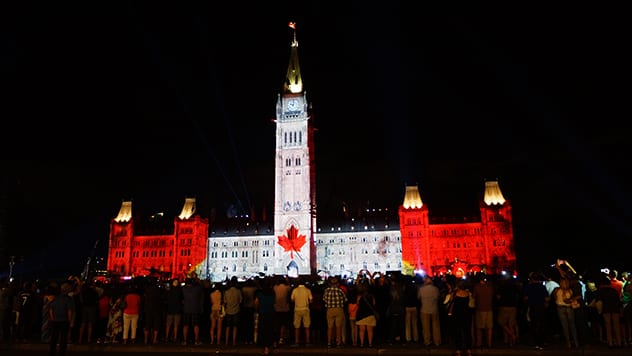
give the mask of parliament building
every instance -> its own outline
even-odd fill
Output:
[[[354,278],[360,270],[384,274],[392,273],[437,275],[450,273],[458,276],[483,271],[487,273],[516,272],[516,263],[510,202],[504,198],[497,180],[486,181],[480,203],[480,216],[455,219],[435,219],[429,216],[429,207],[423,203],[418,186],[407,186],[401,201],[398,211],[383,209],[367,209],[356,216],[323,224],[317,221],[313,112],[304,89],[299,65],[298,46],[295,26],[292,22],[293,36],[290,48],[290,58],[284,85],[276,103],[275,195],[273,221],[257,221],[245,215],[212,224],[197,212],[195,198],[186,197],[181,212],[167,229],[148,231],[142,228],[132,209],[132,201],[123,201],[118,214],[111,220],[110,227],[107,269],[110,273],[123,276],[140,276],[154,274],[167,278],[187,276],[194,272],[201,278],[219,282],[235,276],[242,278],[266,275],[335,275]]]

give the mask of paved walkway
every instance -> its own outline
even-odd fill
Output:
[[[233,355],[260,355],[262,350],[260,347],[251,345],[242,345],[235,347],[218,347],[205,344],[198,346],[183,346],[172,344],[147,345],[141,344],[128,345],[116,344],[102,344],[74,345],[68,347],[68,355],[110,352],[133,353],[142,353],[146,352],[175,354],[180,353],[199,353]],[[454,355],[455,351],[451,345],[429,348],[417,345],[399,346],[364,348],[351,347],[329,348],[322,346],[295,347],[289,346],[284,346],[274,350],[273,355],[309,354],[346,355],[413,355],[417,356],[430,355]],[[554,346],[538,351],[528,346],[502,347],[487,349],[473,349],[473,355],[632,355],[632,348],[617,348],[613,349],[600,345],[571,349],[567,349],[560,346]],[[2,343],[0,347],[0,354],[4,354],[3,350],[11,350],[13,355],[17,351],[30,352],[36,351],[47,352],[48,345],[41,343]]]

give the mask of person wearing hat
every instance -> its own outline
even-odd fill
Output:
[[[343,291],[339,286],[339,281],[338,277],[334,276],[329,278],[329,286],[324,290],[323,297],[324,305],[326,309],[327,329],[327,343],[328,347],[332,346],[333,339],[335,330],[335,344],[338,348],[342,346],[342,326],[344,323],[345,314],[344,309],[347,302],[347,297]]]

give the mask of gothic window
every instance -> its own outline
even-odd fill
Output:
[[[300,131],[299,134],[299,143],[302,143],[302,131]]]

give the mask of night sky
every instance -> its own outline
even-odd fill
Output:
[[[505,197],[512,202],[518,263],[524,271],[550,265],[558,257],[567,259],[578,269],[601,266],[631,269],[629,257],[632,241],[629,107],[630,57],[624,10],[595,4],[491,4],[444,7],[416,2],[352,2],[241,1],[237,2],[120,3],[45,3],[26,6],[3,14],[1,68],[8,91],[0,136],[2,184],[0,200],[0,275],[7,269],[8,256],[18,256],[23,272],[62,269],[79,273],[97,240],[98,254],[105,254],[110,220],[117,214],[122,200],[133,199],[135,208],[148,214],[162,211],[172,217],[180,211],[186,197],[196,197],[200,214],[233,208],[243,212],[272,210],[274,191],[275,104],[285,78],[292,34],[286,23],[297,21],[301,73],[315,115],[318,212],[323,220],[343,203],[398,209],[406,185],[417,184],[431,213],[452,216],[476,214],[485,179],[498,179]]]

